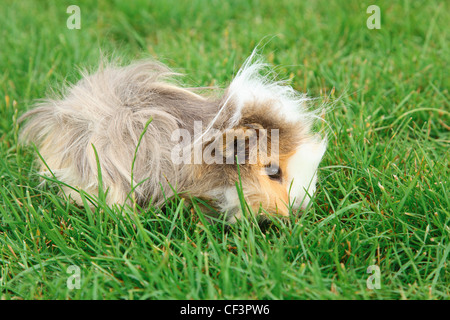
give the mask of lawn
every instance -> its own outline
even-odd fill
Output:
[[[450,299],[450,178],[449,37],[450,5],[444,1],[288,1],[103,1],[7,1],[0,4],[0,292],[0,299]],[[327,105],[325,128],[328,132],[329,146],[319,170],[319,180],[314,202],[309,210],[286,221],[275,218],[260,227],[251,215],[232,226],[208,222],[198,207],[187,207],[179,197],[167,201],[166,210],[150,207],[139,211],[106,206],[101,194],[93,210],[78,207],[59,196],[56,182],[40,189],[34,149],[18,144],[18,117],[53,89],[79,80],[79,68],[95,68],[102,54],[120,57],[124,64],[136,59],[154,57],[186,76],[181,77],[186,86],[226,86],[258,43],[263,43],[261,53],[282,79],[288,79],[294,88],[315,98],[313,106]],[[67,6],[77,4],[81,10],[81,29],[67,29]],[[380,7],[381,29],[368,29],[366,22],[372,14],[365,11],[372,3]]]

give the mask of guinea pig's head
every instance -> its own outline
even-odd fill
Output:
[[[193,194],[206,200],[220,212],[227,212],[230,222],[242,216],[240,195],[241,191],[245,200],[255,214],[277,214],[283,216],[307,207],[316,189],[317,169],[326,149],[326,140],[312,130],[314,120],[318,118],[315,113],[307,110],[306,103],[308,98],[298,93],[291,87],[283,83],[270,80],[269,76],[260,74],[265,65],[259,61],[255,61],[253,55],[246,62],[227,89],[219,105],[219,110],[213,125],[208,130],[207,138],[202,142],[202,163],[194,165],[193,176],[194,181]]]

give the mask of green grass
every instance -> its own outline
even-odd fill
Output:
[[[0,298],[6,299],[450,299],[450,219],[449,183],[450,179],[449,36],[450,6],[444,1],[262,1],[150,1],[97,1],[81,2],[81,30],[68,30],[66,9],[73,1],[27,1],[2,1],[0,48]],[[209,224],[198,208],[187,208],[179,198],[170,200],[165,211],[151,207],[140,213],[106,206],[101,194],[95,210],[79,208],[57,196],[57,185],[38,189],[39,179],[33,162],[35,151],[17,145],[18,130],[17,117],[30,107],[33,100],[44,96],[49,88],[79,79],[78,67],[95,67],[102,51],[122,56],[125,62],[151,56],[186,74],[183,81],[190,86],[226,85],[253,48],[265,37],[263,54],[283,78],[290,78],[294,87],[333,106],[326,116],[329,126],[329,147],[320,169],[320,179],[314,203],[310,210],[285,222],[273,218],[272,224],[261,229],[251,216],[230,227],[221,223]],[[381,30],[368,30],[366,7],[375,3],[381,8]],[[69,290],[67,269],[74,264],[81,270],[81,288]],[[370,265],[379,266],[381,289],[369,290],[366,285]]]

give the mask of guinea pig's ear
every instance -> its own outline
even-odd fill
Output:
[[[217,160],[221,161],[221,163],[230,164],[236,164],[236,159],[238,164],[242,165],[247,164],[256,164],[258,159],[257,160],[258,147],[261,125],[252,124],[250,125],[240,126],[225,130],[219,135],[207,146],[208,150],[208,155],[212,151],[211,155]]]

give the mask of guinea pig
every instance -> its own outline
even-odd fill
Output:
[[[78,204],[83,205],[78,189],[94,196],[98,195],[101,180],[108,204],[130,204],[134,201],[141,206],[160,206],[175,193],[203,199],[232,222],[242,216],[241,203],[237,186],[241,186],[241,191],[248,206],[258,215],[266,213],[287,216],[293,211],[306,208],[316,188],[317,169],[327,147],[326,138],[313,130],[313,123],[321,117],[308,107],[309,97],[299,93],[284,82],[275,80],[269,67],[254,50],[226,89],[202,90],[180,86],[173,78],[178,75],[162,64],[154,61],[140,61],[124,67],[101,64],[98,70],[92,73],[84,72],[79,82],[66,88],[60,96],[43,100],[21,117],[20,121],[26,120],[20,135],[22,142],[35,145],[40,155],[40,174],[53,176],[62,182],[62,193]],[[98,168],[102,171],[100,180]]]

